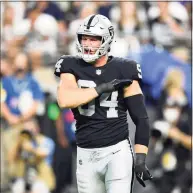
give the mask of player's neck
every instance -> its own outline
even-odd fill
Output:
[[[96,61],[93,65],[96,67],[100,67],[105,65],[107,63],[108,59],[108,55],[105,55],[103,56],[97,60]]]

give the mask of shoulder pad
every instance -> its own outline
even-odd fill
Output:
[[[140,64],[133,60],[126,58],[120,58],[121,64],[121,71],[123,78],[127,79],[128,78],[129,78],[133,80],[141,80],[142,78],[142,73]]]
[[[55,70],[54,74],[59,77],[61,77],[59,76],[63,73],[69,73],[73,74],[73,71],[74,67],[76,64],[79,58],[74,56],[68,55],[63,55],[63,57],[62,55],[56,63],[55,66]]]

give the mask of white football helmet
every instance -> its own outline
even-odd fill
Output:
[[[77,37],[76,46],[78,53],[78,54],[84,61],[88,62],[92,62],[96,60],[102,56],[107,54],[110,50],[110,47],[112,43],[114,36],[114,28],[112,24],[107,17],[97,14],[98,15],[93,15],[89,16],[83,20],[83,22],[80,26],[77,32]],[[100,47],[96,48],[93,49],[97,49],[96,50],[95,54],[85,54],[84,49],[85,51],[85,47],[81,45],[81,36],[83,35],[97,36],[101,37],[101,43]],[[93,48],[88,48],[91,49]]]

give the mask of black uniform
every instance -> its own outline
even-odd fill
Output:
[[[77,146],[85,148],[95,148],[108,146],[113,145],[123,140],[128,138],[128,134],[127,111],[126,107],[124,103],[123,90],[119,90],[111,93],[105,93],[85,105],[72,109],[74,116],[76,120],[76,134]],[[77,83],[79,87],[84,88],[94,87],[102,83],[109,82],[115,79],[127,79],[138,80],[142,79],[140,65],[133,61],[132,60],[115,57],[110,56],[108,62],[104,66],[100,67],[95,67],[91,64],[87,63],[82,59],[77,57],[67,56],[62,56],[58,61],[55,66],[55,75],[59,77],[61,73],[70,73],[74,75],[76,79]]]

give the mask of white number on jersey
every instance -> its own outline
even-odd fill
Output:
[[[59,59],[61,60],[57,61],[56,65],[55,63],[56,72],[60,72],[61,64],[63,61],[63,59]]]
[[[115,91],[111,93],[103,93],[100,98],[100,106],[105,107],[109,107],[109,109],[107,111],[107,118],[119,117],[118,116],[118,109],[117,111],[115,107],[119,106],[118,105],[117,96],[118,98],[118,91]],[[111,94],[111,100],[106,100],[108,99]]]
[[[104,93],[100,96],[99,101],[100,99],[100,106],[103,107],[108,107],[109,109],[107,111],[107,118],[113,118],[118,117],[118,110],[114,109],[118,106],[117,96],[118,98],[118,91],[115,91],[111,93]],[[87,109],[83,109],[82,106],[79,106],[78,109],[81,115],[88,116],[92,116],[95,112],[95,99],[93,100],[87,104],[88,106],[88,108]],[[94,81],[86,80],[78,80],[78,85],[81,89],[82,87],[87,88],[91,88],[96,87],[96,85]],[[110,100],[106,100],[109,98],[110,95]]]
[[[93,100],[88,103],[88,107],[87,109],[83,109],[82,106],[79,106],[78,109],[81,115],[88,116],[92,116],[95,112],[95,100]],[[92,88],[96,86],[95,82],[94,81],[84,80],[78,80],[78,82],[77,82],[80,88],[81,87]]]
[[[142,73],[140,64],[137,64],[138,76],[141,80],[142,78]]]

